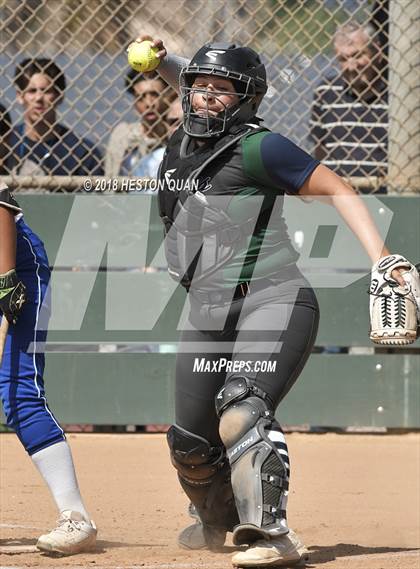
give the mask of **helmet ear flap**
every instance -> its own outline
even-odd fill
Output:
[[[263,98],[264,98],[264,94],[256,94],[252,99],[252,107],[255,112],[257,111],[260,105]]]

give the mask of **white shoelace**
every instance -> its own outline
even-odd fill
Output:
[[[60,518],[57,523],[57,527],[54,531],[68,532],[69,530],[72,531],[76,530],[79,531],[81,530],[81,522],[74,520],[70,518]],[[67,525],[66,524],[69,524],[69,528],[63,527]]]

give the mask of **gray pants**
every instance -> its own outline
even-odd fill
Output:
[[[319,311],[315,294],[306,280],[302,276],[292,280],[273,284],[259,291],[251,293],[243,299],[235,300],[229,305],[205,304],[195,298],[193,293],[189,294],[191,307],[188,325],[182,335],[177,358],[176,371],[175,404],[176,424],[188,431],[204,438],[214,445],[220,445],[219,422],[215,409],[215,396],[226,382],[233,376],[245,376],[253,380],[269,396],[274,411],[296,381],[310,354],[317,334]]]

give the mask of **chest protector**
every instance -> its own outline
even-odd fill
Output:
[[[198,288],[204,284],[206,288],[212,283],[212,276],[225,266],[235,255],[239,242],[253,233],[259,210],[252,217],[236,222],[228,214],[226,205],[233,196],[226,173],[231,155],[227,150],[234,149],[240,143],[241,139],[251,133],[267,130],[253,125],[240,125],[231,129],[229,133],[212,144],[207,144],[188,154],[187,146],[190,141],[181,127],[170,139],[158,175],[160,180],[159,203],[160,215],[165,227],[165,251],[170,275],[188,289],[192,285]],[[208,176],[208,169],[217,165],[217,179]]]

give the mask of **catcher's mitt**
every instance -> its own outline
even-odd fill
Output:
[[[370,295],[370,320],[371,326],[370,337],[373,342],[384,345],[406,345],[416,341],[420,319],[420,278],[416,267],[400,255],[389,255],[379,260],[372,268]],[[390,275],[394,269],[404,269],[403,277],[406,283],[404,288]]]

